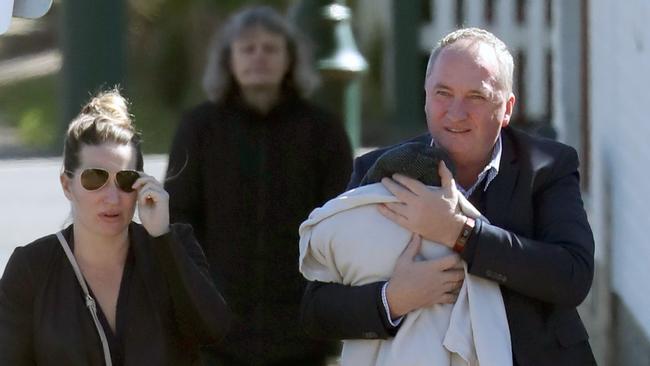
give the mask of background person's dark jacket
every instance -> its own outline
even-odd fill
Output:
[[[327,113],[296,97],[286,97],[266,115],[261,115],[234,97],[220,104],[205,102],[183,116],[171,150],[165,187],[170,195],[170,209],[173,222],[192,223],[209,261],[215,280],[235,315],[231,330],[218,350],[222,358],[249,364],[306,358],[323,359],[337,343],[311,340],[299,325],[299,306],[305,283],[298,271],[298,226],[313,209],[343,191],[351,170],[352,160],[348,139],[340,122]]]
[[[199,346],[216,343],[225,335],[229,321],[229,313],[223,299],[210,281],[206,260],[188,225],[172,225],[171,232],[157,238],[150,237],[141,225],[133,223],[129,227],[130,247],[133,263],[126,303],[121,303],[123,319],[118,312],[117,324],[123,324],[122,340],[124,352],[124,365],[196,365]],[[0,365],[79,366],[95,366],[104,365],[102,346],[91,316],[85,304],[84,295],[71,266],[55,235],[49,235],[13,252],[0,283]],[[64,230],[64,236],[73,247],[72,235],[73,225]]]
[[[584,210],[580,192],[577,154],[573,148],[550,140],[535,138],[512,128],[506,128],[501,133],[503,148],[499,172],[486,191],[474,203],[491,222],[477,226],[462,255],[471,274],[490,279],[500,284],[510,328],[515,362],[520,366],[571,366],[595,364],[588,340],[588,336],[576,310],[587,294],[592,282],[594,266],[593,260],[594,248],[593,236]],[[357,287],[314,282],[309,285],[304,297],[302,313],[304,326],[315,337],[341,339],[370,338],[386,338],[394,335],[395,330],[388,327],[380,296],[381,282]],[[354,188],[385,148],[367,154],[355,160],[355,167],[350,183]],[[422,142],[431,141],[428,134],[414,140]]]

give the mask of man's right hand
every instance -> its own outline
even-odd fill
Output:
[[[464,278],[464,272],[461,258],[455,254],[443,257],[435,260],[418,261],[414,260],[421,247],[421,237],[414,233],[409,243],[396,262],[392,276],[389,281],[386,290],[386,296],[390,310],[390,315],[392,319],[398,318],[414,310],[431,306],[435,304],[455,303]]]

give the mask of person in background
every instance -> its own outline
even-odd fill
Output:
[[[65,138],[63,171],[60,176],[61,187],[72,208],[72,224],[55,235],[48,235],[14,251],[0,280],[0,365],[28,365],[191,365],[200,362],[200,346],[218,343],[227,332],[230,316],[226,304],[210,279],[206,259],[189,225],[169,223],[168,194],[155,178],[144,173],[140,134],[136,132],[127,109],[127,102],[116,89],[95,96],[70,124]],[[136,206],[142,224],[132,222]]]
[[[555,141],[531,136],[508,125],[516,104],[512,88],[514,63],[512,56],[504,43],[490,32],[476,28],[463,28],[446,35],[431,52],[424,81],[426,99],[424,105],[429,133],[414,140],[439,146],[448,152],[456,168],[455,177],[440,163],[439,171],[445,189],[429,192],[421,182],[398,174],[381,181],[400,201],[379,206],[382,214],[416,235],[397,261],[389,280],[353,287],[335,283],[311,282],[304,297],[302,320],[309,333],[316,337],[334,339],[376,339],[394,337],[411,312],[437,304],[455,303],[463,279],[455,274],[455,266],[462,258],[469,274],[493,281],[500,286],[512,341],[513,364],[520,366],[545,365],[595,365],[588,339],[588,335],[576,309],[589,292],[594,272],[594,240],[581,199],[577,153],[573,148]],[[419,237],[445,245],[457,253],[444,258],[420,262],[413,260],[421,245]],[[385,149],[379,149],[356,159],[349,188],[357,187],[364,175]],[[457,209],[460,194],[465,195],[488,220],[472,219]]]
[[[351,149],[341,121],[305,100],[314,87],[315,76],[304,48],[295,31],[282,16],[268,6],[247,8],[233,15],[219,32],[210,48],[203,84],[208,99],[184,114],[172,143],[165,187],[170,193],[171,221],[191,223],[208,258],[217,287],[221,289],[234,314],[233,325],[224,342],[212,352],[217,364],[232,365],[319,365],[338,347],[338,343],[311,340],[303,332],[297,315],[305,283],[296,266],[298,257],[298,226],[309,212],[344,190],[352,166]]]

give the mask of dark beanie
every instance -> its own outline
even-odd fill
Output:
[[[418,180],[426,185],[433,186],[441,186],[441,181],[438,171],[439,162],[443,160],[450,171],[455,175],[455,168],[447,153],[442,148],[434,147],[422,143],[412,142],[400,145],[385,152],[379,157],[367,172],[361,181],[359,186],[380,182],[383,177],[390,177],[396,173]]]

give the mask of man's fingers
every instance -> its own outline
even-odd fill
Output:
[[[462,260],[459,255],[455,254],[451,254],[431,261],[433,265],[437,267],[441,271],[447,270],[451,270],[455,268],[460,265],[462,269]]]
[[[420,235],[413,233],[409,242],[403,251],[398,260],[407,260],[412,262],[416,255],[420,252],[421,246],[421,239]]]
[[[454,269],[459,270],[464,270],[464,263],[462,259],[458,255],[458,259],[456,263],[453,267],[450,268]]]
[[[439,164],[438,171],[439,174],[441,178],[441,186],[446,189],[451,189],[454,185],[455,183],[451,171],[447,168],[445,163],[441,160]]]
[[[453,285],[447,293],[452,294],[456,296],[458,296],[459,293],[462,286],[462,281],[460,281],[458,282],[453,284]]]
[[[463,280],[462,280],[455,282],[451,282],[446,285],[448,286],[443,297],[443,301],[448,300],[452,301],[452,303],[455,303],[459,295],[461,288],[462,288]]]
[[[463,273],[459,274],[450,274],[444,273],[444,276],[442,277],[444,292],[452,292],[457,291],[461,288],[463,283],[465,279]]]
[[[426,186],[421,182],[415,179],[399,174],[393,174],[392,178],[400,184],[416,195],[420,195],[427,190]]]
[[[446,293],[441,296],[441,303],[450,304],[454,304],[456,301],[458,296],[459,295],[450,293]]]
[[[382,178],[381,182],[386,188],[388,190],[396,197],[402,202],[408,202],[412,199],[417,197],[414,193],[410,191],[406,188],[395,181],[389,178],[384,177],[386,178]]]
[[[404,249],[404,254],[407,255],[410,260],[413,261],[413,260],[418,253],[420,253],[420,248],[422,248],[422,238],[417,234],[413,233],[413,235],[411,235],[411,239],[406,247],[405,251]]]
[[[403,216],[394,211],[388,206],[385,204],[380,204],[377,206],[380,213],[387,218],[392,221],[405,228],[408,223],[407,219]]]
[[[407,217],[406,213],[407,209],[406,205],[400,202],[387,202],[389,203],[384,203],[383,206],[391,211],[397,215],[401,216],[405,218]]]
[[[459,282],[462,284],[463,279],[464,280],[465,276],[464,271],[460,270],[447,270],[442,274],[444,277],[444,282],[447,283],[455,284]]]

